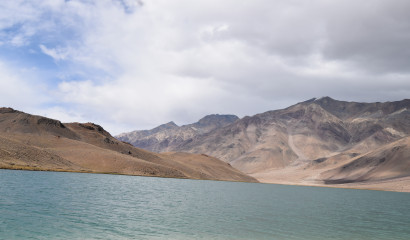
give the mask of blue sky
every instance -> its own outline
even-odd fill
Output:
[[[102,125],[114,135],[129,130],[152,128],[164,122],[174,121],[179,124],[194,122],[206,114],[219,113],[235,114],[241,117],[287,106],[313,97],[330,96],[336,99],[367,102],[401,100],[410,96],[410,2],[405,0],[379,0],[359,2],[351,0],[274,1],[266,0],[200,0],[196,1],[180,0],[94,0],[54,0],[34,1],[17,0],[0,2],[0,105],[39,115],[43,115],[65,121],[94,122]]]

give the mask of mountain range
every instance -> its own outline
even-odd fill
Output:
[[[257,180],[235,169],[228,164],[218,159],[202,154],[180,153],[176,152],[164,154],[155,153],[134,147],[130,144],[117,140],[101,126],[91,123],[62,123],[57,120],[25,113],[9,108],[0,108],[0,168],[9,169],[80,172],[103,173],[149,176],[235,181],[257,182]]]
[[[161,152],[172,151],[185,142],[197,136],[228,125],[239,119],[236,115],[221,115],[215,114],[206,116],[195,123],[182,126],[178,126],[172,121],[150,130],[135,131],[128,133],[124,133],[116,136],[119,140],[131,143],[136,147],[143,148],[150,151]]]
[[[185,152],[209,155],[225,161],[241,171],[254,177],[262,182],[311,185],[320,184],[335,184],[348,187],[354,183],[356,187],[377,188],[385,189],[388,184],[391,189],[400,190],[410,188],[410,99],[400,101],[367,103],[340,101],[327,97],[318,99],[314,98],[291,106],[287,108],[244,117],[240,119],[231,115],[209,115],[195,123],[179,127],[173,121],[153,129],[120,134],[117,138],[123,141],[127,141],[136,146],[158,152]]]

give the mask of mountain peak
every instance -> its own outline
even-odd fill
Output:
[[[316,97],[300,102],[294,105],[304,104],[303,105],[315,103],[322,106],[323,105],[331,104],[336,103],[341,101],[339,101],[334,99],[328,96],[322,96],[324,97],[316,98]]]
[[[311,98],[311,99],[301,102],[302,103],[311,103],[317,100],[317,98]]]
[[[173,121],[171,121],[165,124],[163,124],[164,126],[177,127],[179,126]]]
[[[324,96],[320,98],[314,100],[314,102],[320,102],[325,103],[332,102],[336,102],[338,101],[328,96]]]
[[[166,130],[178,128],[180,127],[172,121],[169,122],[164,124],[163,124],[151,130],[156,131]]]
[[[211,114],[202,118],[197,122],[185,125],[179,126],[172,121],[150,130],[135,131],[130,133],[124,133],[117,136],[120,140],[129,142],[135,146],[158,152],[166,151],[169,148],[175,147],[187,140],[193,138],[202,134],[206,134],[215,129],[229,125],[239,119],[236,115],[229,115]]]
[[[240,118],[238,118],[236,115],[226,115],[214,114],[210,114],[212,115],[207,115],[199,120],[198,123],[201,124],[206,124],[222,122],[233,122]]]

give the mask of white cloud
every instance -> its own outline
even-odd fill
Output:
[[[45,46],[41,44],[39,46],[41,50],[44,54],[48,55],[53,58],[53,59],[57,61],[61,60],[65,60],[67,57],[69,53],[66,49],[57,48],[51,49],[50,49]]]
[[[0,42],[17,46],[33,44],[56,61],[59,81],[50,97],[55,99],[57,107],[47,108],[50,114],[69,120],[86,119],[109,125],[118,132],[120,128],[147,128],[172,120],[181,123],[193,122],[208,113],[232,113],[242,115],[251,114],[286,106],[311,97],[327,95],[342,99],[365,101],[397,100],[406,97],[410,91],[410,77],[408,68],[410,41],[410,18],[407,13],[410,5],[407,0],[360,2],[351,0],[331,1],[316,0],[307,2],[282,0],[276,1],[261,0],[245,1],[229,0],[221,1],[155,0],[145,1],[123,0],[79,1],[49,0],[38,3],[31,1],[12,1],[8,3],[0,3],[0,29],[15,28],[16,32],[0,35]],[[17,14],[9,14],[13,8]]]
[[[30,69],[16,69],[11,66],[7,65],[4,61],[0,60],[0,99],[1,107],[10,107],[14,108],[18,110],[31,111],[35,109],[40,105],[44,103],[49,99],[41,94],[43,90],[40,85],[36,83],[36,79],[33,75],[34,70]]]

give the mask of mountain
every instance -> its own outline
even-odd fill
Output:
[[[128,142],[137,147],[156,152],[163,152],[170,151],[186,141],[200,135],[210,132],[215,129],[223,127],[232,123],[239,119],[237,116],[231,115],[221,115],[216,114],[210,115],[204,117],[195,123],[181,126],[179,126],[172,122],[167,123],[150,130],[135,131],[121,134],[115,137],[122,141]]]
[[[82,172],[108,173],[149,176],[220,180],[257,182],[254,178],[248,176],[233,168],[229,164],[212,157],[203,154],[179,153],[158,154],[137,148],[127,143],[117,140],[100,126],[92,123],[61,123],[60,121],[40,116],[32,115],[9,108],[0,108],[0,168],[13,169]]]
[[[339,182],[344,183],[360,181],[365,181],[383,179],[390,179],[398,177],[405,177],[409,176],[410,168],[410,137],[406,137],[381,147],[362,155],[360,155],[354,158],[348,163],[336,168],[323,173],[322,176],[329,183],[337,183]]]
[[[294,105],[284,109],[270,111],[252,116],[248,116],[226,125],[215,128],[211,131],[193,135],[183,139],[175,144],[164,146],[151,142],[150,147],[160,152],[165,151],[178,151],[194,153],[203,153],[220,159],[263,182],[299,184],[343,184],[352,183],[369,184],[376,181],[391,181],[391,179],[405,178],[410,190],[410,159],[408,154],[410,130],[410,99],[392,102],[363,103],[340,101],[327,97],[318,99],[314,98]],[[145,138],[137,138],[133,140],[143,147]],[[162,139],[170,137],[163,131]]]

